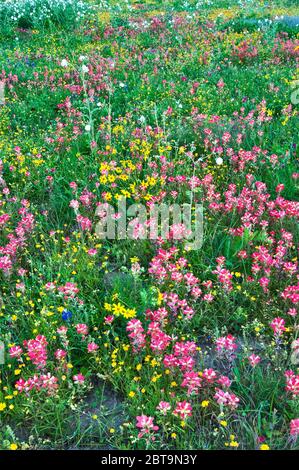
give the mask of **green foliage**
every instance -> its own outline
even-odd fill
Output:
[[[15,27],[27,29],[33,29],[44,28],[51,25],[59,27],[68,28],[77,26],[86,16],[90,9],[90,5],[86,2],[81,0],[77,1],[73,0],[20,0],[16,2],[12,0],[3,0],[0,5],[0,31],[3,32],[11,31]]]

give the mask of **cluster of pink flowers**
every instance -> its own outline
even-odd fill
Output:
[[[21,347],[19,346],[12,346],[9,350],[10,357],[15,358],[21,358],[23,351]]]
[[[88,353],[96,353],[99,348],[99,346],[93,341],[92,341],[88,343],[87,347]]]
[[[34,365],[39,369],[45,368],[47,361],[47,347],[48,343],[45,336],[39,335],[34,339],[26,341],[26,339],[23,343],[27,350],[28,356]]]
[[[290,435],[296,438],[299,436],[299,420],[297,417],[296,419],[292,419],[290,423]]]
[[[192,405],[188,402],[184,400],[185,401],[179,402],[177,402],[172,412],[174,416],[177,416],[183,420],[187,419],[187,418],[192,416]],[[165,401],[161,401],[158,405],[156,409],[163,415],[165,416],[171,409],[172,408],[170,403]]]
[[[77,283],[67,282],[66,282],[64,286],[60,286],[58,287],[58,291],[62,294],[63,294],[65,299],[72,298],[76,296],[79,292],[79,290],[76,284]]]
[[[85,376],[80,373],[78,374],[73,376],[73,380],[76,385],[83,385],[85,382]]]
[[[78,214],[77,217],[77,221],[79,225],[83,231],[91,231],[92,227],[92,221],[87,217],[81,216],[83,215]]]
[[[54,354],[55,357],[58,361],[63,362],[65,361],[67,355],[67,351],[66,351],[62,349],[57,349]]]
[[[216,349],[218,353],[222,354],[235,352],[238,347],[235,341],[236,341],[235,337],[230,334],[229,335],[221,337],[219,337],[216,341]]]
[[[11,358],[16,359],[20,362],[24,362],[23,357],[24,355],[28,357],[37,370],[43,370],[43,373],[34,374],[33,376],[26,379],[20,378],[15,384],[16,389],[20,392],[25,392],[27,394],[33,390],[39,391],[44,390],[51,394],[55,393],[59,387],[58,378],[51,373],[46,371],[46,367],[50,368],[52,365],[50,361],[48,361],[48,354],[47,350],[48,342],[44,335],[38,335],[35,339],[25,340],[23,343],[25,351],[18,345],[11,346],[9,350],[9,354]],[[55,371],[67,373],[68,371],[66,360],[68,353],[69,340],[67,338],[68,327],[62,326],[57,329],[57,332],[63,344],[66,349],[57,348],[53,355],[58,363],[58,367],[55,365]],[[85,383],[85,377],[80,373],[73,376],[73,382],[77,385],[81,385]],[[84,337],[88,334],[88,327],[84,324],[75,325],[77,330]],[[96,344],[96,350],[98,347]]]
[[[167,317],[170,315],[166,308],[160,308],[153,312],[149,310],[146,313],[147,318],[152,319],[147,328],[147,334],[151,337],[150,345],[151,349],[159,354],[167,348],[171,341],[171,337],[164,332],[163,328],[167,322]],[[129,336],[133,343],[135,348],[139,349],[145,346],[146,333],[144,333],[144,329],[140,320],[134,319],[127,323],[127,329],[130,333]],[[168,305],[170,306],[174,299],[170,292]],[[167,295],[164,294],[164,300],[167,299]],[[187,307],[186,305],[183,306]]]
[[[251,354],[248,358],[249,361],[252,367],[255,367],[261,360],[260,356],[253,353],[254,354]]]
[[[299,396],[299,375],[297,375],[292,371],[294,370],[289,370],[285,372],[286,384],[286,391],[291,393],[293,397],[296,397],[298,394]]]
[[[271,328],[272,328],[275,335],[280,336],[281,336],[286,329],[285,325],[285,321],[283,318],[277,317],[275,318],[274,318],[270,324]]]
[[[150,347],[154,353],[161,353],[167,348],[171,341],[171,337],[161,330],[160,325],[158,322],[151,322],[148,326],[148,333],[150,336]]]
[[[192,408],[191,404],[185,401],[181,402],[178,402],[174,411],[173,412],[174,415],[178,416],[182,419],[184,420],[192,415]]]
[[[48,292],[57,293],[63,295],[64,299],[67,300],[71,298],[75,298],[78,293],[79,293],[79,289],[76,283],[71,282],[67,282],[63,285],[57,285],[56,281],[52,282],[50,282],[46,283],[44,287]]]
[[[227,406],[232,409],[236,409],[238,405],[240,400],[239,399],[236,395],[227,391],[224,391],[220,389],[218,389],[214,397],[218,404],[222,406]]]
[[[237,172],[243,172],[248,166],[252,166],[257,163],[270,161],[272,165],[277,163],[278,157],[276,154],[268,155],[268,151],[256,146],[249,150],[244,150],[241,145],[247,136],[255,130],[259,136],[263,136],[263,126],[273,118],[265,113],[266,102],[262,101],[253,109],[246,114],[245,107],[241,107],[240,111],[235,111],[233,114],[234,123],[235,121],[241,130],[235,136],[228,132],[222,130],[225,125],[221,116],[215,115],[209,117],[205,114],[199,113],[198,108],[194,107],[191,113],[195,132],[201,136],[207,151],[212,152],[216,157],[221,158],[221,165],[224,159],[230,163],[233,169]],[[223,89],[225,84],[221,78],[217,85],[219,89]]]
[[[225,257],[220,257],[216,259],[217,263],[217,269],[213,271],[212,272],[217,275],[218,280],[221,285],[223,285],[224,289],[230,291],[228,290],[232,290],[232,280],[233,276],[230,271],[224,268]]]
[[[186,293],[195,293],[195,289],[199,289],[195,297],[199,297],[201,293],[198,279],[190,272],[186,270],[187,262],[185,258],[178,256],[179,252],[175,246],[167,250],[158,249],[158,252],[150,264],[149,272],[160,284],[160,289],[164,289],[162,296],[164,305],[160,306],[157,310],[147,310],[145,316],[146,326],[138,319],[130,320],[127,325],[127,330],[135,353],[145,351],[149,348],[162,359],[162,364],[175,379],[181,376],[181,387],[190,398],[199,394],[199,389],[203,389],[210,396],[214,396],[215,401],[222,406],[226,406],[232,410],[238,406],[239,398],[233,393],[228,390],[232,382],[228,377],[220,374],[212,368],[207,368],[202,372],[196,371],[196,356],[198,348],[194,341],[179,341],[168,334],[177,318],[179,312],[183,313],[182,309],[187,307],[180,298],[176,291],[177,283],[184,288]],[[228,355],[231,361],[235,358],[234,354],[237,348],[236,341],[232,334],[216,339],[216,349],[220,355]],[[192,414],[192,404],[184,400],[176,403],[173,414],[184,419]],[[170,403],[162,400],[156,408],[164,416],[171,408]],[[211,281],[202,282],[202,288],[210,289],[212,285]],[[177,282],[171,288],[169,283],[174,280]],[[192,316],[183,318],[192,318]]]
[[[140,320],[135,319],[131,319],[128,323],[126,328],[129,333],[128,335],[132,343],[134,351],[138,351],[144,348],[146,343],[146,336],[144,332],[144,329]]]
[[[54,376],[49,373],[45,374],[35,375],[32,377],[25,380],[21,378],[16,382],[15,386],[18,391],[28,393],[33,390],[44,390],[51,394],[55,393],[58,388],[58,378]]]
[[[161,401],[157,407],[157,409],[162,415],[166,416],[166,415],[171,409],[171,405],[170,403],[165,401]]]
[[[284,299],[288,299],[292,304],[296,304],[299,303],[299,283],[295,284],[297,285],[291,285],[285,288],[286,289],[282,292],[281,297]],[[294,272],[298,271],[297,270],[297,264],[295,264],[294,267]]]
[[[145,415],[141,415],[136,417],[136,422],[137,420],[136,426],[140,431],[138,435],[139,438],[141,438],[145,435],[148,435],[153,432],[158,431],[159,427],[158,426],[154,424],[154,418]]]
[[[28,211],[29,203],[26,199],[21,200],[21,207],[17,212],[21,218],[12,232],[8,227],[7,224],[11,219],[11,214],[4,214],[1,216],[0,223],[1,230],[6,236],[7,241],[6,245],[0,247],[0,270],[7,274],[10,273],[14,265],[17,261],[17,257],[18,251],[25,248],[26,242],[34,227],[35,221],[33,214]],[[15,203],[17,202],[16,198],[11,198],[10,201]],[[7,234],[5,229],[7,226]],[[1,170],[0,172],[0,178],[1,176]]]
[[[88,336],[88,326],[85,324],[78,324],[75,326],[78,334],[82,335],[83,339],[87,334]]]
[[[196,352],[196,343],[189,341],[185,342],[176,342],[173,347],[173,354],[167,354],[164,356],[163,363],[166,368],[173,368],[178,367],[183,371],[192,370],[195,363],[194,356]]]
[[[28,394],[31,390],[40,391],[44,390],[49,394],[53,394],[57,391],[59,387],[58,378],[54,376],[49,372],[44,374],[36,375],[25,380],[21,378],[15,383],[15,387],[20,393],[24,392]],[[80,385],[84,384],[86,378],[82,374],[78,374],[73,376],[73,380],[75,384]]]
[[[178,256],[179,252],[177,247],[173,246],[167,250],[162,249],[158,249],[157,254],[150,263],[149,272],[158,284],[166,288],[169,282],[175,282],[177,288],[172,289],[164,292],[164,301],[166,305],[170,310],[172,316],[176,316],[180,313],[187,319],[191,319],[194,315],[194,310],[195,304],[200,298],[204,301],[211,302],[214,298],[210,291],[213,286],[211,281],[202,283],[192,272],[187,269],[188,265],[188,261],[183,257]],[[177,291],[184,292],[185,296],[179,295]],[[202,288],[207,289],[207,293],[203,294]]]

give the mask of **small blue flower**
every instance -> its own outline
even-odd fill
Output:
[[[62,316],[62,320],[65,321],[70,321],[72,318],[72,312],[65,309],[64,311],[63,309]]]

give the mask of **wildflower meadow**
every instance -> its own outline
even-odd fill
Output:
[[[1,0],[0,13],[0,450],[231,450],[299,450],[299,273],[298,269],[299,167],[299,7],[298,0]]]

